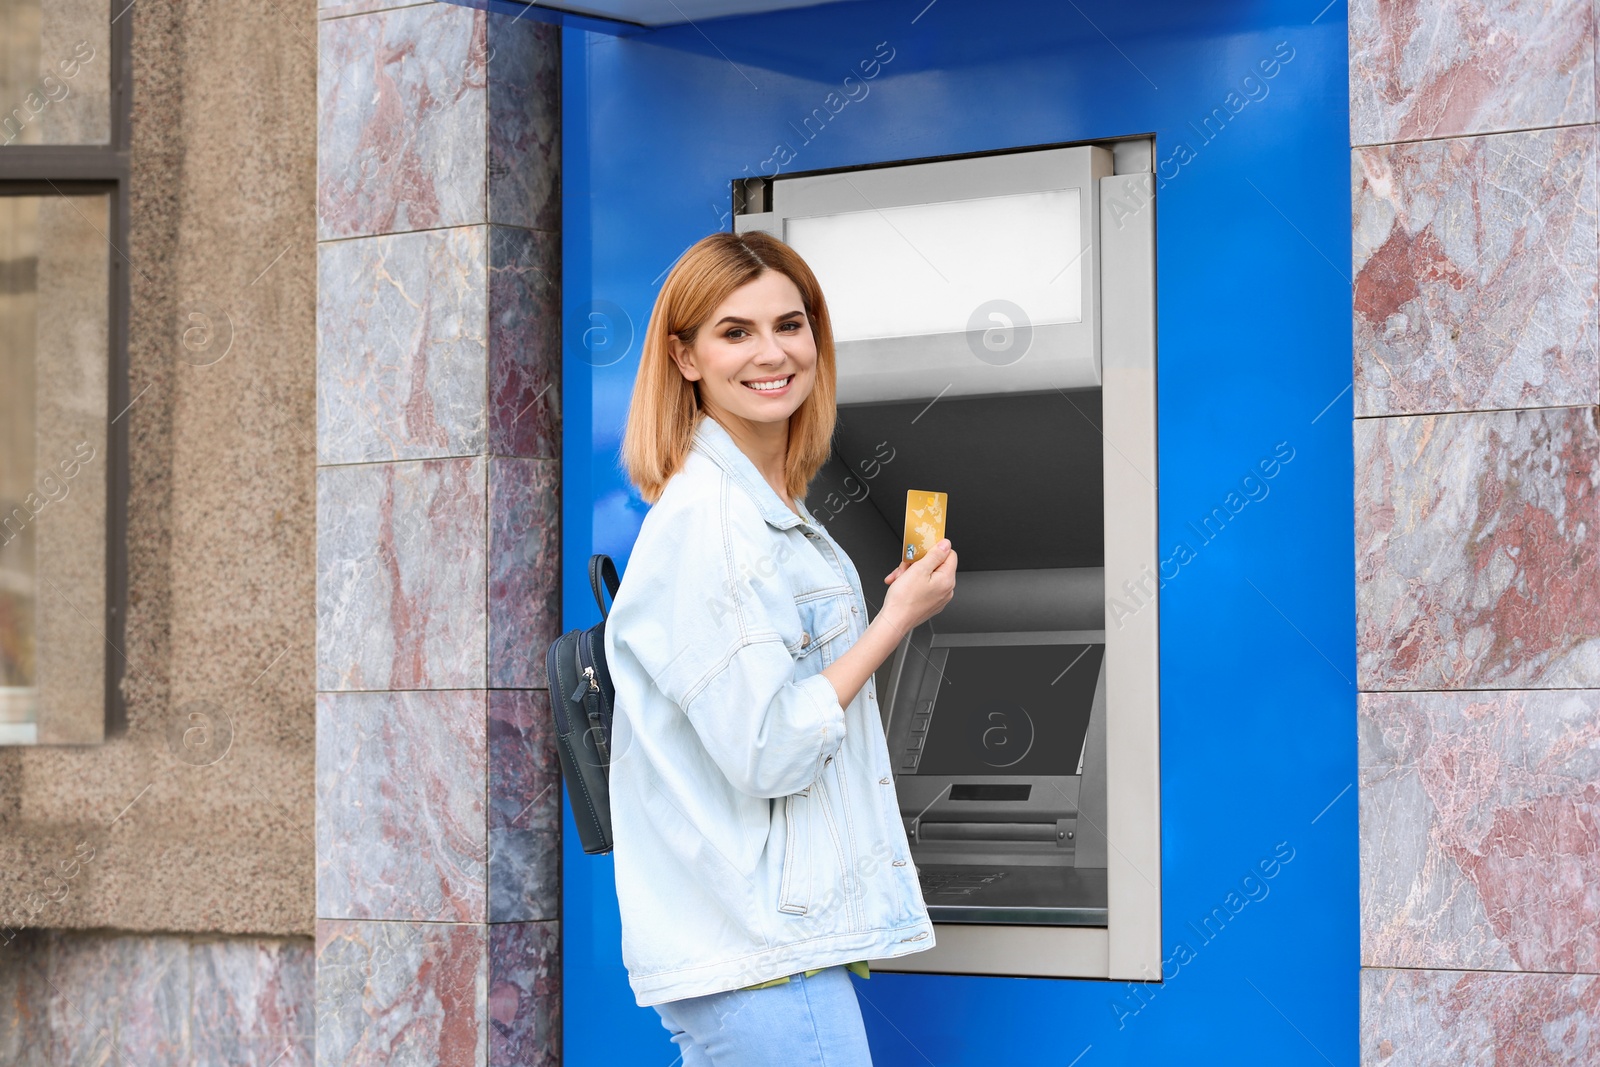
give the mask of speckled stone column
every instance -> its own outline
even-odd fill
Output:
[[[542,657],[559,624],[559,38],[554,26],[446,3],[322,2],[319,40],[317,630],[317,1062],[328,1067],[422,1064],[462,1067],[558,1063],[560,796]]]
[[[1353,223],[1354,436],[1359,684],[1362,1064],[1386,1067],[1480,1063],[1593,1063],[1600,1059],[1600,468],[1600,314],[1600,152],[1594,0],[1352,0],[1349,13]]]

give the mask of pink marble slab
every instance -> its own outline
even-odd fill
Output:
[[[1443,971],[1364,970],[1360,980],[1360,1061],[1363,1067],[1461,1067],[1475,1064],[1496,1067],[1586,1067],[1600,1061],[1600,977]]]
[[[317,376],[317,429],[318,463],[338,464],[475,455],[484,453],[489,435],[485,398],[490,362],[488,320],[488,235],[484,226],[463,227],[324,243],[318,249]]]
[[[385,693],[323,693],[317,695],[317,909],[320,917],[431,921],[484,921],[487,917],[486,694],[482,689]]]
[[[1362,695],[1359,705],[1360,764],[1362,960],[1366,966],[1600,973],[1600,689]]]
[[[490,13],[486,21],[488,105],[488,218],[491,222],[560,234],[560,121],[561,103],[560,26],[502,11]]]
[[[1600,563],[1600,439],[1593,407],[1356,420],[1354,424],[1358,686],[1363,691],[1487,688],[1600,687],[1600,584],[1593,580]]]
[[[488,1067],[557,1067],[561,1062],[561,962],[560,925],[552,922],[498,923],[489,927],[491,951],[488,1000],[489,1038]]]
[[[557,235],[504,226],[489,226],[488,327],[489,451],[494,455],[533,458],[558,458],[561,444],[561,317],[560,240]]]
[[[228,1064],[243,1067],[309,1067],[313,1063],[314,993],[313,951],[310,938],[192,937],[151,934],[51,931],[27,931],[0,952],[0,999],[6,1025],[0,1025],[0,1062],[17,1067],[47,1067],[58,1064]]]
[[[490,921],[497,923],[558,918],[560,910],[561,781],[547,691],[496,689],[488,693],[488,813]]]
[[[561,427],[559,237],[514,227],[476,225],[324,243],[318,251],[318,459],[322,465],[474,455],[553,457],[559,454]]]
[[[1348,11],[1351,144],[1364,145],[1590,122],[1596,118],[1594,16],[1592,0],[1350,0]]]
[[[486,1061],[488,1038],[486,1022],[488,975],[486,956],[489,926],[481,924],[371,922],[317,920],[316,1013],[316,1050],[318,1067],[384,1067],[389,1064],[428,1064],[440,1067],[481,1067]]]
[[[249,1067],[310,1067],[314,1060],[314,963],[312,939],[201,939],[189,940],[192,979],[190,1030],[193,1063],[219,1062]]]
[[[1600,258],[1596,238],[1600,152],[1593,126],[1360,149],[1352,153],[1354,406],[1358,416],[1600,403]]]
[[[472,688],[485,685],[487,497],[487,459],[475,458],[325,467],[318,469],[317,538],[317,682],[319,690],[388,690]]]
[[[528,460],[496,457],[489,461],[488,658],[489,685],[507,688],[539,688],[545,686],[546,650],[560,634],[560,466],[555,460]]]
[[[390,1064],[427,1064],[439,1067],[553,1067],[560,1062],[559,928],[553,923],[465,924],[317,921],[316,1051],[318,1067],[383,1067]]]
[[[485,129],[487,106],[485,12],[441,2],[330,19],[319,22],[318,101],[318,205],[319,239],[395,233],[486,221],[488,144]]]

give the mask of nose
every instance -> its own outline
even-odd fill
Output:
[[[786,358],[786,354],[777,336],[769,331],[764,331],[759,334],[759,350],[753,358],[755,362],[763,364],[779,364]]]

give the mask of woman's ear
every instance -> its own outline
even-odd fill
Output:
[[[702,375],[694,364],[692,353],[688,346],[684,345],[676,335],[669,335],[667,339],[669,353],[685,379],[692,382],[700,379]]]

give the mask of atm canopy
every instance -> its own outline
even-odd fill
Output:
[[[848,2],[848,0],[574,0],[545,0],[536,4],[525,3],[520,0],[490,0],[483,2],[468,1],[468,5],[516,13],[519,7],[536,17],[548,18],[552,14],[575,16],[571,21],[582,28],[603,31],[627,31],[636,28],[653,28],[680,25],[729,16],[755,15],[828,3]]]

